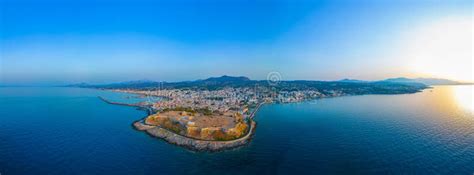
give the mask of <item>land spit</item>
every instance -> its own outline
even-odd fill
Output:
[[[184,147],[191,150],[196,151],[205,151],[214,152],[221,151],[238,147],[247,144],[251,139],[255,130],[256,126],[256,122],[252,120],[250,122],[250,126],[249,130],[246,135],[240,138],[234,140],[224,141],[219,141],[201,140],[180,135],[158,126],[148,125],[144,123],[143,119],[133,123],[134,128],[140,131],[144,131],[151,136],[163,139],[169,143]]]

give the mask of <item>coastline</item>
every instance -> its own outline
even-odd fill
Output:
[[[162,127],[153,125],[149,125],[145,123],[145,119],[156,112],[153,107],[144,103],[126,104],[128,103],[119,103],[110,101],[101,97],[98,97],[103,101],[109,104],[127,106],[131,107],[135,107],[140,110],[145,110],[148,114],[147,116],[139,120],[132,123],[133,128],[139,131],[144,132],[150,136],[161,139],[171,144],[185,148],[192,151],[207,152],[217,152],[231,149],[239,147],[245,145],[249,143],[256,129],[256,123],[253,119],[260,108],[263,104],[270,103],[275,103],[275,101],[266,101],[258,103],[257,105],[250,115],[247,116],[248,123],[250,126],[247,133],[243,136],[239,138],[232,140],[204,140],[188,137],[184,135],[179,134]],[[352,95],[346,94],[331,94],[333,95],[323,96],[319,98],[331,98],[343,96],[358,96],[354,94]],[[408,94],[422,92],[419,90],[415,92],[398,93],[397,92],[391,94]],[[126,93],[137,94],[141,95],[141,93],[126,92]],[[315,99],[305,99],[298,102],[311,100]],[[285,103],[295,103],[293,102],[282,102]],[[370,94],[363,94],[366,95],[372,95]]]

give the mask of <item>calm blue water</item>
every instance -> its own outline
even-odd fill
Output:
[[[257,115],[258,126],[254,140],[247,146],[234,150],[217,153],[196,153],[171,145],[132,129],[131,123],[145,116],[145,112],[133,108],[106,104],[98,99],[98,95],[113,99],[124,99],[131,95],[88,89],[66,88],[0,88],[0,171],[1,175],[24,174],[231,174],[285,174],[308,173],[355,174],[405,173],[442,174],[474,174],[474,116],[470,107],[466,103],[472,102],[472,95],[461,94],[471,91],[472,87],[462,90],[447,86],[441,86],[421,93],[406,95],[372,95],[334,98],[294,104],[276,104],[263,106]]]

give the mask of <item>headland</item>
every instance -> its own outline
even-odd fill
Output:
[[[133,127],[154,137],[160,138],[170,143],[196,151],[220,151],[238,147],[248,143],[255,131],[257,125],[254,118],[261,105],[267,103],[289,103],[305,101],[314,99],[354,95],[377,94],[396,94],[415,93],[429,87],[423,84],[410,82],[406,83],[380,81],[376,82],[350,81],[323,82],[319,81],[284,81],[278,82],[256,81],[243,77],[233,77],[225,76],[188,82],[132,84],[121,84],[94,86],[89,87],[135,94],[147,101],[134,104],[127,104],[114,102],[101,98],[104,101],[110,104],[136,107],[147,111],[148,116],[133,123]],[[146,100],[148,97],[157,97],[161,99],[157,101]]]

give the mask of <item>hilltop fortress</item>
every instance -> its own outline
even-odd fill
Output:
[[[234,111],[229,111],[221,114],[212,112],[207,114],[189,110],[165,110],[156,114],[148,116],[145,120],[145,124],[153,126],[157,126],[187,137],[200,140],[207,140],[211,141],[216,140],[222,141],[238,139],[248,132],[249,127],[248,122],[244,121],[243,115],[241,113]]]

